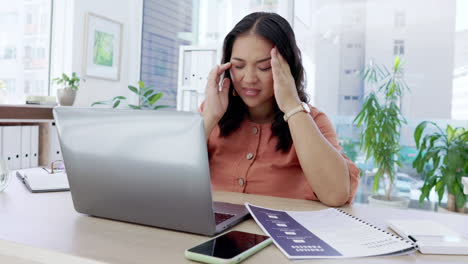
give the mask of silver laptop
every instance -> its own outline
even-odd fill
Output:
[[[206,235],[214,235],[243,220],[249,213],[243,205],[212,202],[209,165],[203,120],[200,114],[196,113],[169,111],[121,110],[111,109],[58,107],[53,110],[75,210],[84,214],[152,226]]]

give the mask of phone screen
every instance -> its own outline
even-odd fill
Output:
[[[188,250],[189,251],[195,253],[226,259],[230,259],[255,246],[268,239],[268,236],[260,235],[238,231],[232,231],[223,235],[208,241],[204,243],[194,247]]]

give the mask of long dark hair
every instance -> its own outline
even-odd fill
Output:
[[[248,33],[253,33],[263,37],[273,43],[276,47],[278,51],[285,59],[288,63],[293,77],[300,100],[304,102],[308,102],[308,97],[304,90],[305,88],[305,80],[304,71],[301,59],[301,53],[297,46],[294,33],[288,22],[278,14],[262,12],[256,12],[248,15],[235,25],[235,26],[227,35],[224,40],[222,64],[230,61],[234,42],[238,36]],[[229,93],[229,102],[226,112],[219,122],[221,132],[221,136],[226,137],[239,128],[246,115],[248,110],[246,105],[240,97],[232,95],[233,86],[232,84]],[[279,108],[275,99],[273,107],[274,115],[274,120],[271,127],[273,135],[278,137],[278,142],[275,150],[287,151],[292,146],[292,140],[288,125],[283,118],[284,113]],[[229,71],[225,71],[225,77],[231,79]]]

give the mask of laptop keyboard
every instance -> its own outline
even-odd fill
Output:
[[[235,215],[224,213],[215,212],[215,221],[217,226],[218,224],[223,222],[233,217]]]

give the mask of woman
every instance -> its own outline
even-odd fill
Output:
[[[304,70],[302,65],[300,52],[296,44],[294,33],[288,22],[278,14],[258,12],[244,17],[225,38],[223,50],[223,63],[210,72],[206,89],[206,99],[201,108],[207,137],[212,183],[215,190],[231,191],[303,199],[318,200],[329,206],[339,206],[352,201],[359,182],[359,169],[342,153],[332,126],[325,114],[307,104],[308,98],[304,91]],[[218,84],[224,73],[221,85]]]

